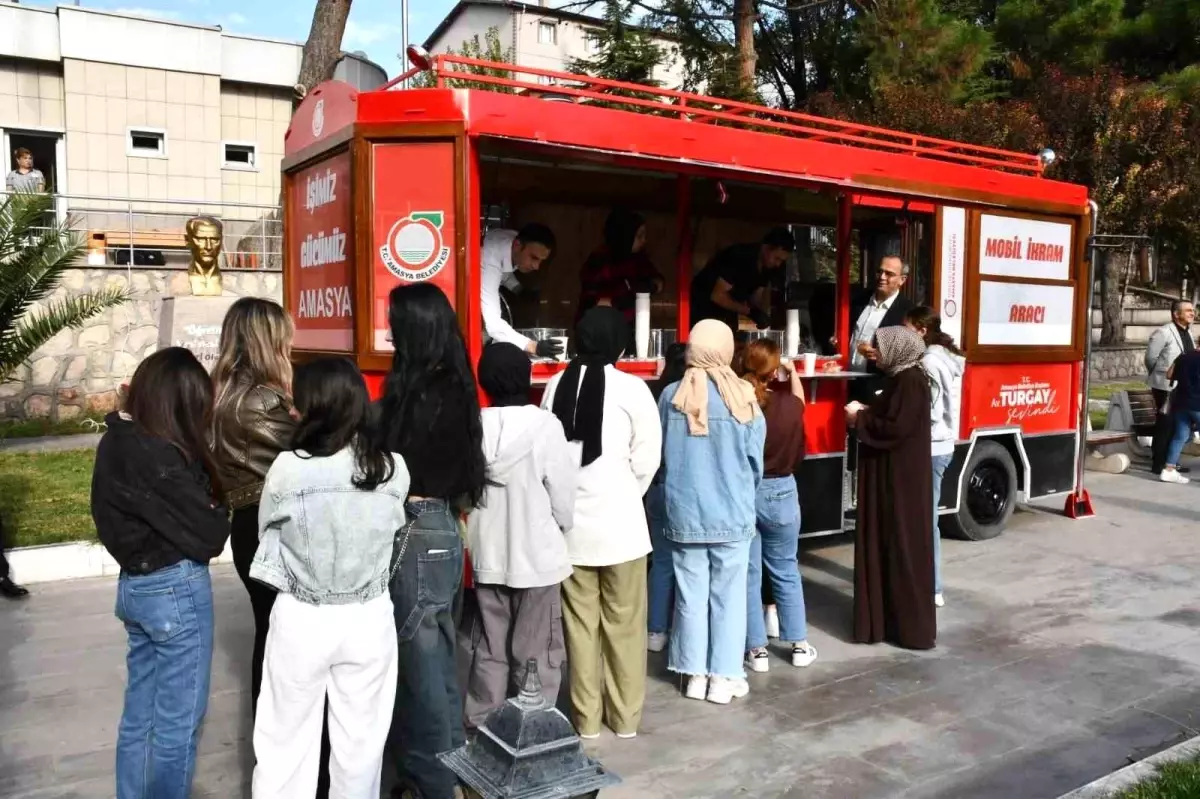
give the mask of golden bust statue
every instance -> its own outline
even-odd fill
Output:
[[[223,227],[221,221],[209,216],[198,216],[188,220],[185,227],[185,240],[191,255],[188,271],[191,293],[196,296],[222,296],[222,280],[219,261],[223,237]]]

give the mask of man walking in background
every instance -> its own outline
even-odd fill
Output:
[[[0,517],[0,595],[10,599],[20,599],[28,596],[28,590],[21,586],[16,584],[11,580],[9,565],[4,554],[5,542],[3,528],[3,521]]]
[[[1152,472],[1157,475],[1162,471],[1166,459],[1167,449],[1173,434],[1172,417],[1167,406],[1172,383],[1166,373],[1180,355],[1192,352],[1195,348],[1189,329],[1195,317],[1194,305],[1188,300],[1176,300],[1172,306],[1172,321],[1155,330],[1149,340],[1145,356],[1147,375],[1146,381],[1152,392],[1157,413],[1152,443]]]

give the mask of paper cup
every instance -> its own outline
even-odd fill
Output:
[[[807,376],[811,376],[815,374],[816,360],[816,353],[809,352],[803,355],[804,374]]]

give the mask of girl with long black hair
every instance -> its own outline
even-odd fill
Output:
[[[603,244],[588,257],[580,272],[581,293],[577,309],[577,321],[587,311],[596,306],[610,306],[620,311],[628,324],[633,324],[636,293],[656,293],[662,290],[665,281],[645,251],[647,236],[645,219],[640,215],[626,208],[615,208],[606,217],[603,232]]]
[[[252,788],[256,799],[312,796],[317,788],[322,724],[328,699],[330,753],[328,769],[333,796],[378,798],[384,746],[392,715],[397,669],[392,603],[388,591],[388,567],[395,531],[404,525],[409,480],[404,461],[381,447],[371,428],[372,411],[365,382],[357,367],[347,359],[334,357],[317,359],[296,370],[294,396],[299,419],[290,449],[278,455],[267,475],[259,507],[260,541],[249,575],[279,592],[272,609],[254,738],[257,761]]]
[[[456,678],[455,621],[460,606],[463,569],[463,545],[458,526],[460,515],[479,505],[487,481],[482,428],[476,382],[455,312],[440,289],[426,282],[394,288],[389,296],[389,323],[395,350],[380,406],[379,440],[383,448],[404,457],[411,479],[406,525],[396,534],[390,588],[395,614],[399,667],[394,716],[387,746],[400,780],[394,796],[409,788],[425,799],[449,799],[454,796],[456,776],[438,760],[437,754],[460,746],[464,740],[461,696]]]
[[[92,482],[91,508],[99,539],[120,566],[116,611],[128,634],[126,694],[118,734],[116,761],[116,796],[120,799],[185,799],[190,793],[200,728],[207,709],[213,645],[213,598],[208,563],[221,552],[231,529],[221,500],[221,482],[206,441],[213,408],[213,387],[204,368],[189,350],[173,347],[157,351],[140,364],[131,379],[123,411],[106,416],[107,431],[98,446]]]

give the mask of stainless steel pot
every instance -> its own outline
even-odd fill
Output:
[[[775,330],[768,329],[764,330],[739,331],[735,333],[735,339],[737,343],[743,345],[759,339],[767,339],[772,341],[782,352],[785,342],[785,332],[780,330]]]
[[[517,330],[518,333],[528,338],[538,341],[545,340],[557,337],[564,337],[568,335],[567,329],[555,328],[530,328],[526,329]]]

